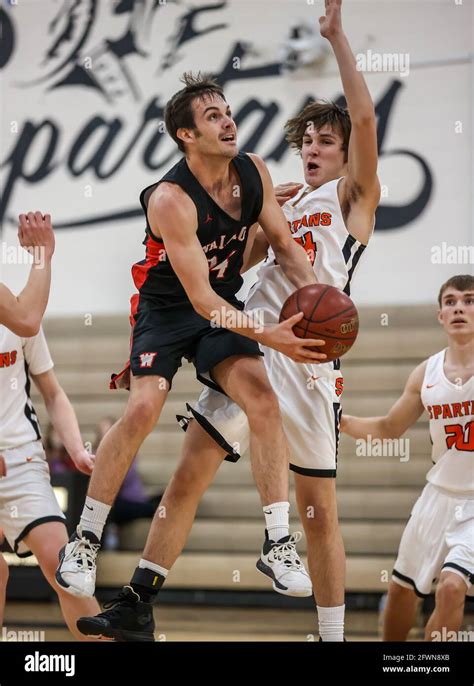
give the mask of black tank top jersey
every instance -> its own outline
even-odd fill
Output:
[[[249,229],[258,220],[263,202],[263,188],[259,171],[249,156],[244,153],[240,153],[231,161],[240,179],[241,195],[241,218],[236,220],[229,216],[209,195],[189,169],[185,158],[182,159],[156,183],[144,189],[140,195],[140,201],[146,216],[148,203],[151,194],[160,183],[165,182],[177,183],[190,197],[196,206],[198,220],[197,237],[206,255],[209,266],[209,280],[213,290],[226,300],[233,298],[242,285],[242,278],[240,272]],[[152,233],[147,219],[145,240],[146,258],[132,266],[132,274],[135,285],[140,294],[140,298],[163,309],[182,304],[190,304],[189,298],[167,258],[164,243]],[[193,270],[193,265],[189,264],[189,269]]]

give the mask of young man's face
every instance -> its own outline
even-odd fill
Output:
[[[237,131],[235,122],[233,121],[229,105],[220,97],[216,95],[210,95],[203,98],[196,98],[192,105],[194,116],[195,130],[186,129],[191,140],[185,140],[188,152],[192,150],[203,155],[211,155],[232,158],[238,154],[237,141]]]
[[[474,338],[474,290],[460,291],[448,286],[443,292],[441,302],[441,308],[438,313],[438,319],[449,336],[462,339],[467,337]]]
[[[342,150],[343,140],[341,134],[326,125],[317,130],[312,122],[310,122],[303,137],[301,154],[303,161],[305,181],[310,186],[316,188],[343,175],[345,171],[344,151]]]

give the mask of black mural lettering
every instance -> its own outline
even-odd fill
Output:
[[[49,175],[57,165],[51,163],[55,152],[59,136],[59,128],[51,121],[47,120],[38,125],[26,122],[10,155],[1,166],[6,167],[8,171],[0,203],[0,227],[1,225],[18,179],[22,179],[32,184],[37,183]],[[44,130],[49,133],[49,137],[43,149],[43,153],[36,169],[30,173],[25,172],[28,155],[34,144],[37,136]]]
[[[422,186],[420,191],[413,201],[405,205],[379,205],[376,214],[376,230],[386,230],[406,227],[409,224],[422,214],[429,201],[433,191],[433,178],[429,167],[425,160],[419,155],[411,151],[403,149],[397,149],[399,150],[385,151],[380,155],[386,156],[403,155],[413,159],[419,163],[423,173],[423,177]]]
[[[267,64],[262,66],[245,69],[235,69],[235,58],[242,59],[249,51],[249,46],[239,41],[232,46],[229,52],[229,56],[221,72],[214,74],[215,78],[223,88],[229,81],[244,79],[267,78],[271,76],[279,75],[281,70],[281,63],[277,62]]]
[[[175,34],[170,39],[171,46],[169,51],[165,56],[162,65],[163,72],[164,71],[174,65],[177,61],[177,54],[180,47],[185,43],[199,36],[202,36],[214,31],[226,28],[228,24],[222,23],[213,25],[201,30],[196,30],[194,23],[196,17],[204,12],[219,10],[227,6],[227,2],[225,0],[216,4],[191,9],[179,18],[178,28]]]
[[[110,147],[119,133],[122,129],[122,121],[117,118],[109,122],[105,120],[100,116],[96,116],[83,128],[73,145],[70,152],[67,163],[69,170],[73,176],[79,176],[87,169],[92,168],[95,172],[97,177],[103,179],[108,178],[115,173],[123,160],[120,161],[107,172],[100,168]],[[83,149],[87,144],[89,139],[102,128],[104,129],[104,136],[99,146],[87,160],[80,164],[80,155]]]
[[[241,146],[243,150],[250,152],[255,151],[261,138],[272,124],[273,120],[280,110],[277,103],[273,102],[264,106],[257,99],[252,99],[245,104],[234,117],[234,121],[238,127],[244,120],[256,112],[261,112],[262,115],[255,129],[250,135],[248,139]]]
[[[0,35],[1,39],[0,58],[0,69],[5,67],[14,51],[15,47],[15,35],[13,23],[8,14],[3,8],[0,8]]]

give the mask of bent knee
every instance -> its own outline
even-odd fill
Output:
[[[453,574],[448,575],[450,576],[442,577],[438,583],[436,590],[436,600],[437,602],[449,605],[456,605],[463,602],[467,591],[467,587],[462,578]]]
[[[127,431],[133,434],[138,433],[149,433],[154,428],[159,416],[159,412],[156,408],[154,403],[150,401],[135,400],[134,402],[127,405],[124,415],[120,421]]]

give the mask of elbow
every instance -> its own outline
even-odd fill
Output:
[[[353,118],[351,115],[351,126],[355,128],[365,129],[376,128],[376,119],[375,110],[372,108],[358,113]]]
[[[23,338],[28,338],[36,336],[40,332],[41,320],[33,320],[25,318],[24,320],[17,323],[13,329],[14,333]]]

